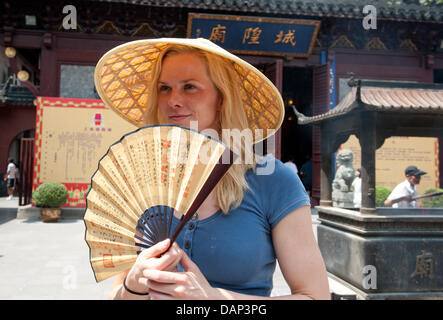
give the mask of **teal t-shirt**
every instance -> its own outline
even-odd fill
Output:
[[[301,206],[310,205],[310,201],[303,185],[297,175],[280,161],[272,157],[265,157],[263,163],[257,165],[255,169],[247,172],[246,177],[250,190],[245,191],[243,200],[239,207],[224,215],[220,210],[206,219],[189,221],[182,231],[177,239],[177,243],[198,266],[212,286],[246,294],[265,296],[269,296],[273,286],[272,280],[276,264],[276,256],[273,246],[271,235],[271,230],[286,216]],[[172,230],[174,230],[179,220],[174,217]]]

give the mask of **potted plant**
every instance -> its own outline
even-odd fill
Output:
[[[48,182],[40,185],[33,193],[33,201],[36,207],[40,207],[41,219],[45,222],[57,222],[61,215],[61,210],[60,206],[66,203],[68,195],[66,187],[62,184],[54,182]]]

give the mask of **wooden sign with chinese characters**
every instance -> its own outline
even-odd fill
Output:
[[[216,15],[196,14],[190,13],[188,19],[188,25],[187,38],[206,38],[225,49],[235,53],[247,54],[272,55],[302,57],[309,57],[320,25],[320,21],[270,18]]]
[[[58,182],[64,184],[68,191],[68,201],[66,206],[75,207],[86,207],[85,197],[90,185],[92,175],[97,169],[98,161],[106,152],[111,144],[121,138],[124,134],[134,130],[135,126],[125,121],[103,104],[102,100],[67,98],[38,97],[37,102],[35,152],[33,191],[41,184],[45,182]]]

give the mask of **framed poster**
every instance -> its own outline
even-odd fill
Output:
[[[68,191],[68,198],[67,207],[86,207],[85,195],[89,189],[92,176],[97,169],[99,160],[107,151],[110,145],[119,140],[123,135],[137,128],[123,119],[105,105],[101,100],[91,99],[63,98],[53,97],[37,97],[37,103],[33,191],[41,184],[45,182],[58,182],[64,184]]]

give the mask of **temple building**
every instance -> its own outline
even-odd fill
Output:
[[[435,1],[374,1],[368,6],[366,1],[250,0],[155,0],[39,1],[4,1],[0,18],[0,165],[2,175],[9,157],[15,158],[20,168],[24,169],[26,158],[33,152],[23,150],[35,136],[36,122],[36,97],[49,97],[98,99],[93,76],[95,65],[103,54],[115,46],[132,40],[163,37],[205,37],[250,62],[265,74],[280,90],[286,105],[286,115],[282,126],[275,138],[275,155],[283,161],[293,157],[299,169],[308,157],[312,157],[312,200],[314,205],[320,202],[320,173],[321,163],[320,132],[315,123],[299,125],[294,109],[308,117],[323,114],[335,108],[351,89],[348,82],[351,77],[367,81],[417,83],[443,83],[443,6]],[[443,133],[439,132],[438,148],[437,170],[441,173],[443,148]],[[442,185],[443,178],[440,174],[438,184]]]

